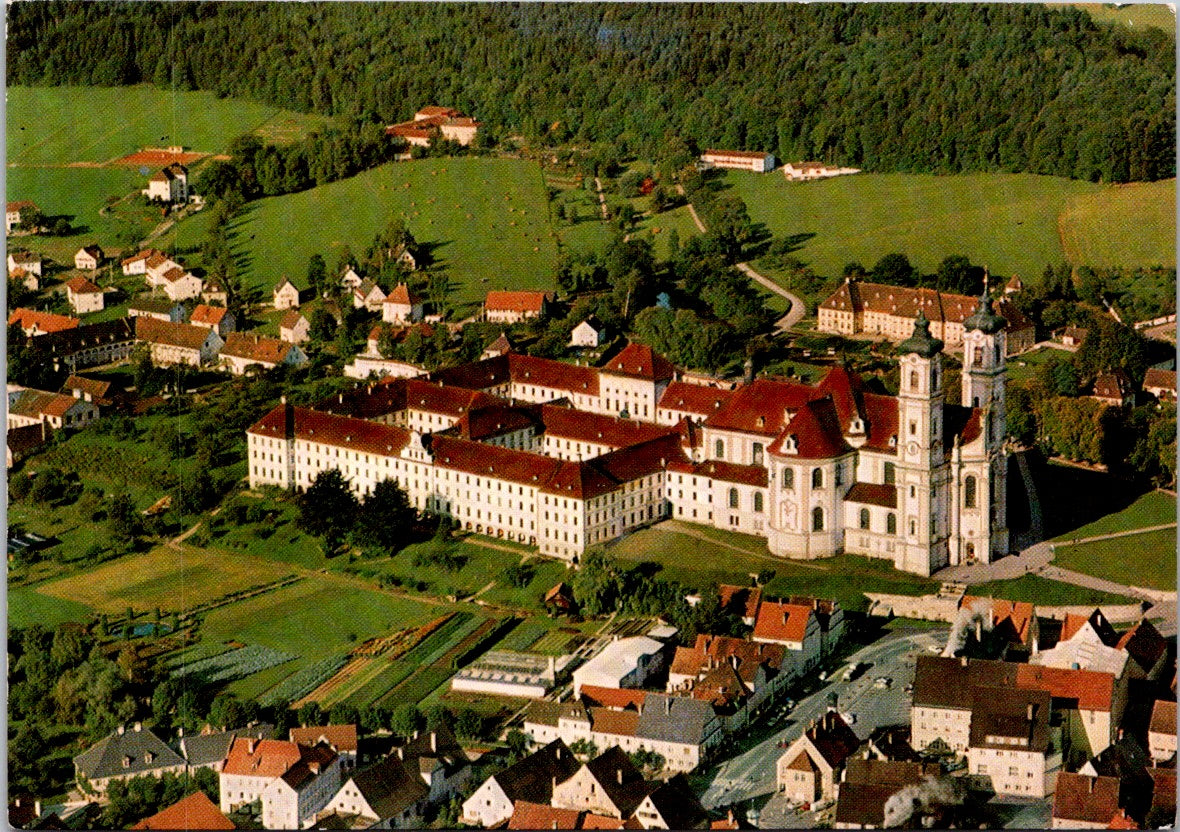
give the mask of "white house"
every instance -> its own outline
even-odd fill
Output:
[[[36,210],[37,206],[32,201],[23,201],[7,202],[6,207],[6,233],[10,233],[14,228],[22,223],[22,211]]]
[[[7,427],[14,428],[45,423],[55,429],[81,429],[99,417],[100,411],[95,403],[73,395],[43,391],[9,385],[8,398]]]
[[[221,812],[229,813],[245,804],[261,801],[263,826],[268,829],[300,829],[339,792],[341,783],[341,758],[324,744],[311,747],[289,742],[249,737],[235,739],[226,762],[219,775]]]
[[[778,791],[785,794],[790,801],[800,803],[814,803],[823,800],[835,800],[844,763],[861,745],[856,735],[834,708],[829,708],[796,740],[787,749],[777,761],[776,770]]]
[[[490,828],[512,817],[515,801],[520,800],[541,804],[549,804],[557,785],[566,781],[578,771],[580,766],[574,755],[562,740],[554,740],[522,760],[487,779],[463,804],[461,820],[466,824]]]
[[[822,631],[814,609],[807,605],[762,601],[759,607],[752,637],[754,641],[759,642],[782,644],[797,655],[804,673],[813,668],[819,661],[822,655]]]
[[[149,344],[152,361],[159,366],[182,364],[200,366],[211,363],[226,343],[213,329],[188,324],[168,322],[141,316],[136,319],[136,339]]]
[[[366,279],[358,286],[352,290],[354,308],[363,308],[371,312],[382,311],[382,305],[386,298],[385,292],[371,280]]]
[[[41,256],[28,251],[17,251],[8,253],[7,262],[8,270],[10,277],[18,277],[23,280],[25,287],[34,291],[39,288],[39,279],[42,275],[42,261]]]
[[[275,309],[279,310],[297,308],[300,302],[300,297],[299,290],[288,280],[285,278],[274,287],[273,294],[273,304]]]
[[[121,262],[122,273],[127,276],[146,274],[148,260],[154,257],[163,257],[162,253],[154,249],[142,250],[136,254],[123,259]]]
[[[189,322],[193,325],[214,329],[223,339],[236,329],[236,320],[232,312],[222,306],[213,306],[199,303],[192,311]]]
[[[762,173],[772,171],[776,162],[773,154],[754,151],[737,151],[709,149],[701,156],[701,160],[706,166],[713,167],[745,170]]]
[[[574,695],[578,697],[584,684],[607,688],[640,688],[648,679],[666,665],[666,648],[664,644],[646,636],[637,636],[613,641],[601,652],[573,672]]]
[[[403,324],[421,321],[424,311],[424,306],[422,300],[410,291],[406,283],[400,283],[391,291],[382,304],[382,313],[383,321],[396,324]]]
[[[1177,750],[1176,702],[1164,700],[1158,700],[1154,703],[1148,733],[1148,749],[1153,762],[1163,763],[1175,757]]]
[[[188,198],[187,168],[177,162],[167,166],[155,174],[149,179],[147,188],[142,191],[149,200],[170,203],[186,203]]]
[[[167,296],[174,301],[181,301],[199,297],[202,289],[202,281],[193,274],[178,266],[174,266],[163,273],[161,283]]]
[[[92,271],[97,269],[101,263],[104,257],[102,249],[96,245],[91,245],[79,249],[74,258],[75,269]]]
[[[100,311],[104,308],[104,293],[103,289],[84,276],[79,275],[66,283],[68,302],[77,314],[83,314],[91,312]]]
[[[280,319],[279,324],[280,339],[293,344],[300,344],[309,340],[310,324],[308,319],[296,309],[288,309]]]
[[[484,317],[488,322],[515,323],[530,318],[542,317],[546,314],[550,298],[550,293],[531,291],[488,291],[484,306]]]
[[[141,776],[159,777],[166,773],[181,774],[186,766],[184,760],[149,729],[137,722],[130,728],[120,725],[115,732],[99,741],[73,760],[78,783],[103,794],[111,782]]]
[[[397,756],[391,755],[375,765],[351,774],[316,818],[322,823],[327,816],[355,818],[354,824],[360,824],[362,828],[389,829],[404,829],[421,828],[427,801],[428,789],[414,772],[410,771]]]
[[[594,348],[602,345],[606,328],[593,315],[578,324],[572,331],[570,345],[572,347]]]
[[[358,288],[364,282],[360,275],[350,266],[345,271],[340,280],[340,285],[345,288],[350,290]]]
[[[279,339],[263,337],[250,333],[233,332],[229,335],[220,351],[220,356],[223,364],[233,375],[244,375],[250,366],[256,365],[266,369],[271,369],[281,364],[300,366],[307,363],[308,358],[299,346]]]

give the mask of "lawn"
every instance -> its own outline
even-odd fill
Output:
[[[557,241],[550,225],[546,191],[538,165],[514,159],[449,158],[421,160],[390,164],[301,193],[265,199],[247,206],[242,217],[230,226],[234,249],[245,283],[269,289],[284,275],[301,287],[305,284],[308,259],[317,252],[333,267],[344,245],[359,256],[392,218],[402,218],[421,245],[428,249],[436,264],[445,267],[455,288],[452,298],[457,303],[480,301],[489,289],[554,289]]]
[[[1145,266],[1159,265],[1176,268],[1176,179],[1157,182],[1124,184],[1106,187],[1097,192],[1072,196],[1059,218],[1060,232],[1066,261],[1096,267]]]
[[[644,217],[631,233],[632,239],[646,239],[652,242],[655,255],[658,259],[667,259],[670,253],[668,247],[669,232],[675,229],[681,245],[699,233],[693,221],[688,206],[684,205],[657,215]]]
[[[128,87],[8,87],[7,92],[7,149],[10,177],[13,165],[62,165],[73,162],[102,163],[143,148],[181,145],[199,152],[222,152],[232,138],[251,131],[272,141],[291,141],[328,121],[320,116],[299,114],[243,99],[217,98],[213,93],[170,91],[147,85]]]
[[[949,176],[918,174],[860,174],[807,183],[790,182],[780,175],[727,171],[720,181],[745,200],[753,222],[763,223],[774,236],[812,234],[795,255],[823,275],[839,275],[846,262],[857,261],[870,267],[888,252],[902,252],[925,273],[933,272],[944,256],[962,254],[999,275],[1039,275],[1047,263],[1058,263],[1067,258],[1059,237],[1058,218],[1078,199],[1113,193],[1119,188],[1059,178],[1026,174],[976,174]],[[1102,240],[1107,249],[1134,253],[1120,259],[1120,266],[1151,265],[1173,259],[1174,233],[1154,232],[1140,243],[1141,231],[1134,217],[1173,210],[1174,184],[1171,191],[1161,186],[1141,192],[1148,205],[1107,217],[1095,215],[1085,221],[1085,240]]]
[[[608,554],[624,560],[656,562],[662,566],[659,575],[701,591],[721,583],[749,584],[751,575],[768,568],[775,570],[775,576],[765,590],[772,595],[805,594],[837,598],[846,609],[863,610],[867,605],[863,592],[875,592],[920,595],[937,589],[935,581],[895,570],[888,562],[847,555],[808,561],[791,560],[770,555],[763,539],[720,530],[670,521],[629,535],[608,547]],[[696,534],[684,534],[690,529]]]
[[[26,627],[35,624],[51,627],[66,621],[84,621],[92,617],[94,611],[86,605],[47,596],[36,590],[20,588],[9,588],[7,593],[8,621],[10,627]]]
[[[973,585],[968,589],[972,596],[987,596],[1015,601],[1028,602],[1043,606],[1099,605],[1116,605],[1137,603],[1136,599],[1086,588],[1033,575],[1026,575],[1016,579],[994,581]]]
[[[1162,491],[1152,491],[1141,496],[1130,505],[1120,511],[1107,515],[1056,538],[1055,542],[1066,543],[1076,539],[1081,539],[1142,528],[1147,528],[1176,522],[1176,498]]]
[[[44,595],[86,605],[101,612],[118,613],[131,606],[140,611],[158,606],[166,610],[186,609],[232,592],[278,580],[292,573],[289,569],[264,559],[187,546],[180,550],[162,546],[145,553],[128,556],[91,570],[40,585],[37,590]]]
[[[1174,35],[1176,28],[1176,15],[1166,4],[1160,3],[1127,4],[1093,3],[1078,3],[1060,4],[1052,3],[1048,6],[1072,6],[1086,11],[1097,23],[1117,23],[1131,28],[1147,26],[1156,27]]]
[[[1039,348],[1011,358],[1007,363],[1009,383],[1024,383],[1034,378],[1040,366],[1053,360],[1070,361],[1071,353],[1049,347]]]
[[[1162,530],[1074,545],[1056,544],[1053,565],[1128,585],[1171,591],[1176,590],[1176,528]]]

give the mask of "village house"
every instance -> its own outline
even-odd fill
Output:
[[[342,772],[346,772],[356,767],[358,756],[358,740],[356,724],[341,724],[339,725],[298,727],[289,729],[289,741],[305,746],[325,745],[340,756]]]
[[[499,336],[486,346],[480,357],[481,361],[505,355],[513,350],[513,346],[504,331]]]
[[[545,317],[551,298],[551,293],[530,291],[488,291],[483,308],[485,320],[489,322],[511,324],[532,318]]]
[[[1118,679],[1128,670],[1129,653],[1117,647],[1119,636],[1099,609],[1095,609],[1089,617],[1071,613],[1065,616],[1055,643],[1042,649],[1036,649],[1036,641],[1028,663],[1049,667],[1083,669],[1108,673]]]
[[[781,644],[797,656],[796,662],[803,673],[810,672],[822,658],[822,634],[819,621],[812,606],[806,605],[763,601],[760,605],[752,636],[753,641],[774,644]]]
[[[61,392],[94,404],[100,408],[110,407],[116,404],[116,397],[121,395],[112,382],[108,381],[101,381],[76,375],[70,375],[63,384]]]
[[[272,293],[273,305],[276,310],[293,309],[298,307],[300,303],[300,292],[290,281],[285,278],[275,286]]]
[[[381,308],[383,321],[393,324],[407,324],[421,322],[424,312],[424,305],[422,299],[410,292],[406,283],[399,283],[384,300]]]
[[[38,278],[42,276],[43,262],[40,255],[27,250],[10,251],[7,257],[7,267],[11,276],[19,269],[23,269],[27,273]],[[31,289],[37,289],[37,282],[33,280],[33,285],[29,285],[26,278],[26,286]]]
[[[1119,779],[1115,777],[1092,777],[1078,773],[1062,772],[1058,778],[1053,804],[1051,829],[1093,829],[1126,828],[1111,826],[1112,822],[1121,815],[1122,809],[1120,797],[1122,789]],[[1137,823],[1132,828],[1139,828]]]
[[[353,267],[349,266],[340,278],[340,284],[343,289],[352,290],[359,288],[365,280],[355,271]]]
[[[218,830],[235,830],[236,826],[203,791],[198,790],[161,811],[138,822],[130,829],[137,830],[204,830],[208,832],[214,832]]]
[[[203,767],[218,773],[222,770],[235,740],[242,737],[258,739],[274,739],[274,727],[268,724],[251,723],[247,728],[224,731],[217,731],[208,726],[201,733],[187,734],[181,730],[177,748],[186,761],[186,772],[191,775]]]
[[[37,291],[41,285],[37,275],[25,270],[23,267],[18,266],[14,269],[9,269],[8,274],[9,279],[18,281],[24,288],[30,291]]]
[[[227,306],[229,297],[228,291],[223,283],[219,278],[208,278],[203,282],[200,297],[202,302],[211,305]]]
[[[641,773],[619,747],[615,746],[606,750],[590,761],[582,765],[574,775],[554,788],[550,804],[555,807],[589,812],[625,820],[631,816],[647,794],[648,786]]]
[[[12,428],[47,423],[52,429],[81,429],[99,417],[99,408],[95,403],[73,395],[36,390],[8,384],[8,402],[7,427]]]
[[[784,176],[790,181],[809,181],[843,175],[859,173],[860,169],[836,166],[814,161],[804,161],[802,162],[788,162],[783,167]]]
[[[854,754],[860,745],[860,740],[835,709],[830,708],[810,725],[799,738],[788,747],[776,763],[776,779],[778,791],[784,794],[793,803],[812,803],[835,800],[845,761]]]
[[[487,779],[463,804],[461,820],[465,824],[490,828],[512,817],[515,802],[519,800],[540,804],[549,804],[557,785],[566,781],[578,771],[580,766],[572,752],[561,739],[555,739],[529,756]]]
[[[362,308],[372,312],[383,312],[383,304],[386,298],[385,293],[372,280],[366,279],[352,291],[354,308]]]
[[[9,315],[8,326],[18,324],[25,336],[34,337],[78,328],[82,321],[76,318],[25,308],[18,308]]]
[[[731,637],[699,634],[693,647],[677,647],[669,671],[665,692],[710,701],[724,718],[725,730],[732,732],[746,727],[752,718],[779,695],[796,676],[796,668],[787,649],[783,645],[759,643]]]
[[[104,290],[86,277],[79,275],[66,283],[67,299],[74,312],[79,315],[103,310],[104,306]]]
[[[1127,654],[1127,676],[1132,679],[1159,680],[1168,664],[1168,640],[1164,638],[1149,620],[1142,619],[1129,630],[1120,635],[1114,647]]]
[[[281,364],[293,366],[303,366],[309,359],[299,346],[279,339],[269,338],[249,333],[233,332],[226,338],[224,345],[220,347],[220,358],[224,367],[234,375],[244,375],[253,367],[270,370]]]
[[[236,330],[236,320],[232,312],[222,306],[212,306],[204,304],[198,304],[193,310],[189,320],[189,324],[213,329],[223,339]]]
[[[22,224],[22,212],[39,212],[36,204],[30,201],[24,200],[22,201],[11,201],[6,203],[6,233],[11,233],[13,229]]]
[[[467,147],[473,140],[481,124],[453,108],[436,106],[426,106],[416,112],[412,120],[392,125],[386,127],[386,134],[404,139],[411,145],[428,147],[433,139],[440,136],[444,139]]]
[[[11,469],[36,450],[46,444],[52,437],[52,430],[45,420],[35,424],[27,424],[21,427],[8,427],[6,433],[6,469]]]
[[[92,271],[98,269],[104,258],[103,250],[98,245],[90,245],[79,249],[74,258],[75,268],[82,270]]]
[[[132,318],[145,317],[167,322],[178,323],[184,323],[187,313],[185,306],[180,302],[163,298],[147,297],[140,297],[131,301],[128,305],[128,316]]]
[[[938,777],[941,771],[937,764],[926,764],[913,761],[885,761],[854,756],[848,759],[839,791],[833,826],[837,829],[880,829],[894,827],[926,828],[908,817],[899,817],[891,811],[891,798],[908,786],[917,786]]]
[[[129,728],[121,724],[115,731],[73,759],[78,786],[84,792],[104,794],[111,782],[142,776],[160,777],[166,773],[181,774],[184,770],[184,760],[153,732],[137,721]]]
[[[121,264],[122,272],[124,276],[142,275],[147,273],[147,264],[150,258],[161,257],[165,256],[156,249],[146,249],[140,251],[134,255],[122,259]]]
[[[1043,798],[1054,791],[1057,776],[1062,769],[1063,754],[1060,734],[1050,730],[1050,694],[1043,690],[980,687],[977,691],[971,717],[969,742],[966,754],[969,774],[989,777],[992,788],[997,794],[1024,797]]]
[[[444,723],[435,729],[415,734],[407,741],[394,749],[394,754],[412,771],[417,771],[428,790],[427,801],[433,805],[449,800],[464,790],[470,781],[472,775],[471,760],[459,744],[450,726]]]
[[[1158,700],[1153,705],[1148,731],[1148,750],[1152,760],[1157,763],[1164,763],[1175,759],[1177,751],[1176,705],[1174,701]]]
[[[1159,401],[1176,401],[1176,371],[1151,368],[1146,371],[1144,379],[1143,388],[1145,392],[1153,396]]]
[[[763,173],[773,170],[775,165],[775,158],[773,154],[755,151],[745,151],[709,149],[701,157],[702,164],[707,167],[735,169]]]
[[[1074,326],[1066,326],[1060,333],[1060,341],[1064,346],[1076,348],[1080,346],[1088,334],[1088,329]]]
[[[226,762],[219,775],[221,812],[230,813],[245,804],[261,801],[263,826],[268,829],[299,829],[328,803],[339,791],[341,783],[341,758],[324,744],[311,747],[285,741],[250,738],[235,738]]]
[[[667,662],[667,647],[662,643],[644,635],[615,640],[590,660],[573,672],[574,696],[578,696],[583,685],[592,685],[609,688],[642,688],[649,678],[663,669]]]
[[[819,306],[817,329],[821,332],[848,335],[863,333],[883,336],[891,340],[900,340],[910,334],[914,317],[921,312],[929,320],[932,335],[944,342],[947,347],[957,349],[963,346],[967,319],[976,313],[980,299],[931,289],[903,287],[859,281],[849,278]],[[995,305],[1005,334],[1005,355],[1010,356],[1029,350],[1036,344],[1035,324],[1018,310],[1008,297],[1002,297]]]
[[[406,829],[421,828],[427,804],[428,789],[417,775],[396,756],[388,756],[376,764],[348,775],[344,783],[316,817],[316,827],[329,828],[328,823],[337,822],[330,828],[361,828]]]
[[[301,344],[310,340],[310,323],[306,316],[301,313],[296,309],[288,309],[279,320],[279,329],[280,339],[292,344]]]
[[[1112,372],[1098,374],[1093,385],[1093,390],[1090,397],[1101,403],[1114,407],[1121,407],[1129,404],[1133,401],[1134,395],[1133,386],[1130,379],[1124,371],[1119,368]]]
[[[170,268],[162,273],[160,285],[170,300],[181,301],[199,297],[202,289],[202,280],[178,265]]]
[[[649,781],[647,786],[650,790],[633,813],[631,820],[637,820],[644,829],[667,829],[672,830],[718,828],[709,824],[708,815],[683,775],[678,774],[663,782]]]
[[[213,329],[187,324],[166,322],[147,317],[137,317],[135,325],[136,339],[149,345],[151,358],[156,366],[170,366],[178,364],[200,367],[214,362],[226,342]]]
[[[578,324],[571,332],[571,338],[569,346],[577,348],[596,348],[603,344],[605,336],[605,326],[593,315]]]
[[[54,368],[55,372],[71,374],[79,369],[124,360],[131,354],[136,342],[133,319],[121,318],[94,324],[76,326],[28,338],[26,345],[33,349],[37,359]]]
[[[188,169],[179,163],[172,163],[149,178],[148,187],[141,192],[151,201],[169,203],[186,203],[188,199]]]

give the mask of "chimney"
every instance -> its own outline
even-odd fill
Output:
[[[1030,703],[1027,706],[1027,720],[1031,722],[1033,720],[1034,710],[1034,705]]]
[[[1091,794],[1093,793],[1095,778],[1089,777],[1087,779],[1088,789],[1088,793]]]
[[[253,738],[249,738],[247,741],[247,751],[249,755],[254,755],[257,744],[257,741]]]
[[[123,735],[125,732],[125,726],[121,724],[118,727],[117,731],[118,735]]]
[[[977,619],[975,628],[976,634],[976,638],[977,642],[982,642],[982,622]]]
[[[142,723],[140,722],[135,722],[133,726],[133,730],[136,732],[140,732],[142,729]]]
[[[968,663],[968,659],[965,655],[960,657],[960,662],[962,667],[967,667]]]
[[[1122,742],[1124,735],[1124,730],[1121,726],[1117,731],[1117,741]]]
[[[438,749],[437,748],[437,735],[435,731],[431,731],[430,735],[430,739],[431,751],[436,753]]]
[[[557,777],[554,775],[551,779],[552,786],[551,791],[555,791],[557,787]]]
[[[665,697],[665,711],[666,715],[670,715],[672,705],[672,701],[670,697]]]
[[[556,830],[558,829],[558,821],[554,820],[551,823],[551,829]]]

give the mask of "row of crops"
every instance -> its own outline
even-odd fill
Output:
[[[173,669],[171,674],[173,678],[189,678],[208,684],[234,681],[284,663],[295,660],[297,656],[260,645],[248,645],[243,647],[183,664]]]
[[[261,698],[261,705],[272,705],[282,702],[294,702],[304,697],[340,670],[348,661],[348,655],[337,655],[309,664],[285,679],[266,692]]]

